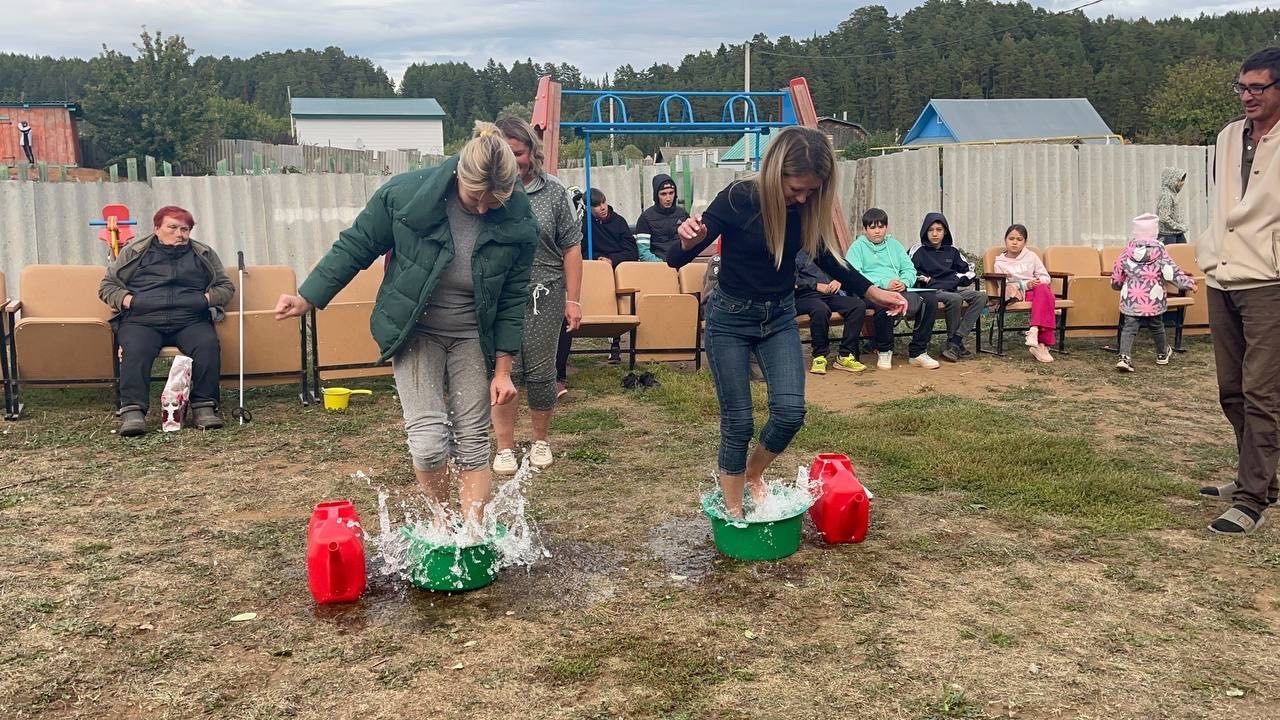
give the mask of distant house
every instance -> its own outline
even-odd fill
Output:
[[[28,162],[21,145],[21,135],[18,129],[19,123],[25,120],[31,127],[31,142],[35,160],[53,165],[80,165],[82,161],[80,138],[78,134],[77,121],[85,119],[79,104],[72,102],[48,102],[0,101],[0,164],[11,165]]]
[[[716,167],[740,170],[754,170],[757,157],[757,136],[753,133],[739,138],[735,144],[720,154],[719,159],[716,163]],[[758,155],[762,158],[776,132],[759,135],[758,150]]]
[[[425,154],[442,155],[444,147],[443,121],[447,115],[437,101],[430,98],[295,98],[291,102],[291,114],[298,143],[363,150],[418,150]]]
[[[688,168],[702,168],[714,166],[722,154],[727,148],[722,146],[676,146],[666,145],[659,148],[653,158],[656,163],[668,163],[672,171]]]
[[[861,141],[868,136],[868,132],[859,124],[832,117],[820,117],[818,121],[818,128],[832,139],[833,147],[837,150],[841,150],[853,143]]]
[[[1057,99],[935,99],[930,101],[902,141],[903,145],[1005,141],[1034,141],[1044,139],[1058,139],[1081,138],[1081,142],[1105,144],[1122,141],[1106,124],[1087,99],[1079,98]]]

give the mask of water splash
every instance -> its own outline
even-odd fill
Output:
[[[421,561],[424,548],[451,553],[453,557],[451,573],[461,579],[466,571],[463,558],[467,551],[489,545],[493,548],[492,562],[487,569],[491,574],[507,568],[522,566],[527,569],[540,560],[551,556],[542,543],[536,524],[526,516],[527,500],[525,493],[531,480],[539,472],[530,463],[526,453],[515,476],[499,486],[483,510],[480,524],[465,521],[460,511],[415,492],[406,497],[393,497],[392,491],[375,483],[363,473],[357,472],[353,477],[363,480],[377,492],[379,531],[375,538],[365,533],[365,541],[373,544],[379,574],[408,584],[414,570]],[[402,520],[396,524],[392,515],[398,515]],[[456,470],[450,469],[456,486]],[[456,587],[464,585],[460,579]]]
[[[803,513],[815,502],[821,487],[810,479],[808,469],[802,466],[797,468],[795,480],[789,482],[782,478],[765,479],[766,496],[757,504],[749,492],[745,493],[743,506],[744,516],[741,520],[729,517],[722,492],[718,487],[702,495],[702,507],[716,517],[738,526],[754,523],[771,522],[790,518]]]

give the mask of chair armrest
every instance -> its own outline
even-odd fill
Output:
[[[637,304],[636,296],[639,291],[634,288],[620,288],[615,290],[615,294],[617,298],[625,297],[629,298],[630,312],[631,316],[637,314],[636,302]]]
[[[3,311],[11,315],[15,314],[22,308],[22,302],[19,300],[7,300],[5,305],[3,307]]]
[[[1074,277],[1074,273],[1067,272],[1063,271],[1047,271],[1051,278],[1067,278]]]
[[[1008,279],[1008,275],[1004,273],[983,273],[980,277],[984,280],[996,282],[1002,281]]]

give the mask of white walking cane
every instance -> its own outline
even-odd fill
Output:
[[[238,421],[240,426],[252,421],[251,413],[246,409],[244,402],[244,297],[245,290],[244,283],[246,274],[243,251],[237,251],[238,275],[238,360],[239,382],[239,404],[232,414]]]

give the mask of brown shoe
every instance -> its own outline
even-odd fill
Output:
[[[145,414],[139,407],[135,406],[120,409],[117,413],[121,419],[120,425],[118,429],[118,435],[122,437],[133,437],[140,436],[146,433]]]
[[[193,423],[197,429],[204,430],[210,430],[222,428],[224,426],[224,422],[212,405],[192,406],[193,416]]]

